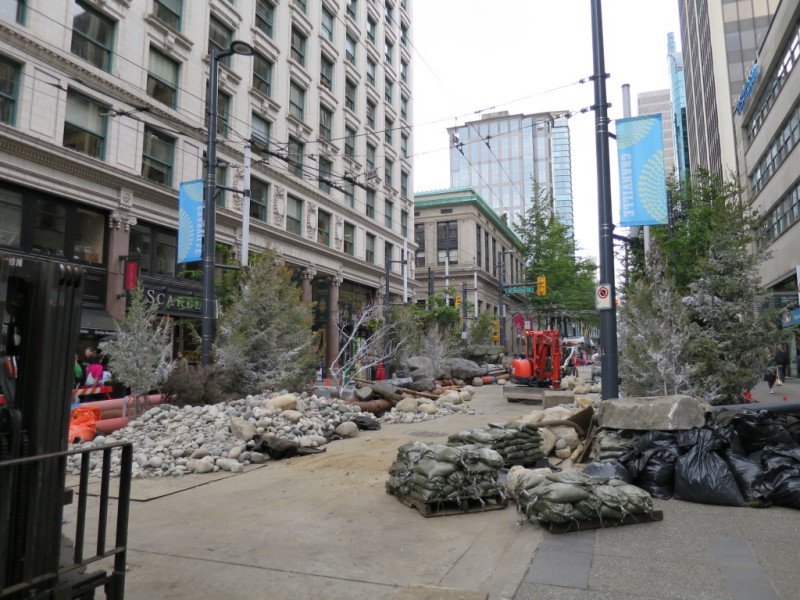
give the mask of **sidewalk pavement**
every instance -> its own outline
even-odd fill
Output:
[[[789,377],[784,380],[783,385],[775,385],[773,388],[773,394],[770,394],[768,386],[766,382],[762,380],[750,391],[754,402],[765,403],[781,402],[785,401],[790,402],[800,402],[800,378]]]
[[[388,425],[379,431],[361,432],[357,438],[330,443],[325,453],[249,467],[244,474],[217,474],[133,480],[126,600],[162,598],[173,600],[269,599],[274,600],[649,600],[658,599],[761,600],[796,599],[800,589],[798,512],[787,508],[754,509],[715,506],[656,500],[656,508],[664,511],[664,521],[557,535],[520,518],[511,502],[507,509],[427,519],[385,492],[386,474],[399,446],[410,440],[443,443],[449,434],[527,413],[536,407],[505,402],[501,386],[484,386],[472,401],[476,415],[456,415],[416,424]]]

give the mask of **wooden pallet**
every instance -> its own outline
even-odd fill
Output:
[[[484,512],[507,508],[508,503],[506,498],[500,497],[485,498],[481,500],[469,498],[458,501],[449,501],[445,500],[425,502],[415,498],[401,494],[397,494],[387,483],[386,488],[387,493],[394,496],[403,504],[409,507],[417,509],[420,514],[426,518]]]
[[[626,514],[621,520],[611,519],[595,519],[579,521],[574,521],[563,524],[551,523],[547,524],[549,531],[555,534],[565,533],[583,530],[617,527],[625,525],[638,524],[649,522],[663,521],[663,511],[656,510],[649,514]]]

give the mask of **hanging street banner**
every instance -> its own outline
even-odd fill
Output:
[[[656,114],[616,120],[616,137],[618,153],[620,192],[620,226],[635,226],[665,224],[668,222],[667,213],[667,200],[661,115]]]
[[[800,309],[796,309],[788,313],[783,316],[782,325],[784,328],[800,324]]]
[[[186,263],[201,260],[203,247],[203,209],[204,179],[185,182],[181,182],[179,188],[178,250],[178,263]]]

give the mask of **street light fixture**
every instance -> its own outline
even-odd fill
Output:
[[[215,198],[217,189],[216,178],[216,144],[218,101],[218,68],[220,60],[234,54],[252,56],[255,52],[252,46],[244,41],[232,41],[228,49],[222,50],[211,47],[209,54],[209,73],[206,106],[208,121],[206,160],[206,174],[204,182],[204,232],[203,255],[203,299],[201,329],[201,365],[205,367],[211,365],[211,350],[215,334],[216,322],[216,308],[214,284],[215,256]]]

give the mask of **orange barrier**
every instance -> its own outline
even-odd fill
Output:
[[[110,386],[84,386],[73,389],[72,394],[72,398],[78,398],[81,396],[99,394],[105,394],[107,399],[111,399],[111,393],[114,389]]]

